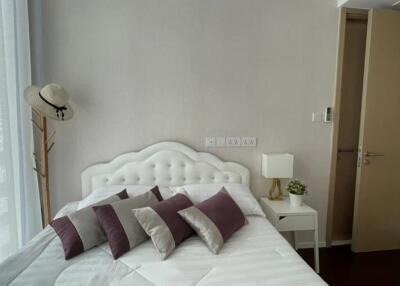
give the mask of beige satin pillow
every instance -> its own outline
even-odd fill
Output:
[[[144,230],[151,238],[155,247],[159,253],[160,257],[164,260],[171,254],[178,245],[189,237],[194,233],[191,227],[178,215],[178,211],[189,207],[193,205],[189,198],[182,194],[178,194],[155,205],[148,207],[133,210],[138,221]]]
[[[218,254],[226,241],[247,222],[244,215],[239,207],[224,188],[221,191],[212,197],[200,203],[180,211],[178,211],[179,215],[190,225],[213,253]]]

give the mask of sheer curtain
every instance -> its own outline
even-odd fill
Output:
[[[33,142],[32,126],[30,121],[31,117],[31,111],[29,107],[23,100],[23,91],[30,83],[30,52],[29,43],[28,0],[0,0],[0,262],[15,251],[41,230],[41,217],[37,179],[32,169],[34,163],[32,158]]]

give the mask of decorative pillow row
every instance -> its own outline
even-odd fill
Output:
[[[245,216],[239,204],[233,199],[225,187],[216,192],[212,189],[213,196],[208,196],[208,199],[198,202],[199,198],[197,194],[203,191],[189,188],[193,196],[189,196],[186,189],[180,189],[177,194],[164,201],[157,186],[147,192],[129,199],[126,190],[97,203],[84,208],[70,215],[56,219],[51,224],[62,241],[66,259],[71,258],[87,250],[104,242],[107,238],[114,258],[117,258],[144,241],[150,236],[162,259],[167,258],[179,244],[196,232],[212,252],[217,254],[226,240],[246,223]],[[198,203],[194,205],[189,197],[194,199]]]

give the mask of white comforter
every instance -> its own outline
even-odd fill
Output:
[[[225,245],[219,255],[212,254],[198,237],[192,237],[179,246],[173,254],[165,261],[161,261],[151,242],[147,241],[118,259],[113,260],[107,243],[65,262],[61,243],[51,227],[47,227],[27,245],[16,254],[0,264],[0,285],[97,285],[138,285],[151,286],[172,285],[176,286],[183,285],[232,285],[326,285],[320,278],[300,257],[279,233],[272,226],[264,217],[248,217],[249,223],[236,233]],[[57,216],[73,211],[77,208],[78,203],[70,203]]]

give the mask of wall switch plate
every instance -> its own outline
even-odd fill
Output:
[[[226,146],[229,147],[240,147],[241,145],[241,138],[239,137],[226,137]]]
[[[208,147],[215,147],[216,145],[216,138],[214,137],[206,137],[205,140],[205,146]]]
[[[320,112],[313,112],[312,115],[312,122],[322,122],[322,113]]]
[[[253,147],[257,146],[257,138],[255,137],[242,137],[241,140],[241,146],[246,147]]]
[[[216,147],[225,147],[226,145],[226,138],[224,137],[216,137]]]

